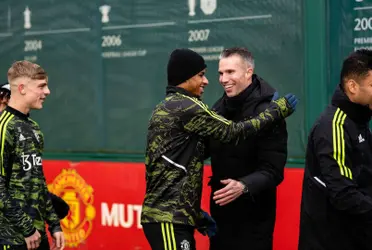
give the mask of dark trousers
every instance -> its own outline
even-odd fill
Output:
[[[27,250],[27,245],[25,244],[23,245],[0,245],[0,250]],[[36,249],[41,250],[50,250],[49,241],[48,243],[48,238],[45,238],[41,241],[40,246]]]
[[[174,250],[179,249],[192,250],[196,250],[194,235],[194,227],[185,225],[175,224],[169,223],[163,222],[165,223],[147,223],[142,225],[146,238],[150,245],[152,250]]]
[[[209,250],[227,250],[231,249],[236,250],[273,250],[273,239],[272,234],[263,231],[257,230],[258,226],[253,224],[250,228],[250,224],[245,225],[244,223],[231,224],[224,224],[220,223],[216,220],[218,228],[217,234],[210,238],[210,246]]]

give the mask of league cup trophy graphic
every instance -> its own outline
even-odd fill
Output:
[[[104,23],[108,23],[109,21],[109,13],[111,9],[111,6],[107,5],[103,5],[102,7],[101,5],[99,9],[102,15],[102,17],[101,22]]]
[[[30,29],[31,27],[31,12],[28,7],[27,5],[24,12],[23,11],[24,17],[24,29]]]

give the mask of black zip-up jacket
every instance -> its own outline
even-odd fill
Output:
[[[299,250],[372,250],[372,142],[371,133],[369,127],[371,112],[368,108],[351,102],[339,85],[334,94],[331,103],[314,124],[309,135],[302,195],[300,225]]]
[[[210,184],[213,192],[224,187],[220,180],[230,178],[244,182],[250,193],[244,194],[234,201],[224,206],[217,205],[212,198],[210,204],[211,214],[219,226],[220,232],[216,235],[221,238],[217,244],[213,244],[213,249],[225,249],[235,243],[233,249],[246,249],[248,244],[251,249],[272,249],[272,236],[274,229],[276,209],[276,187],[282,182],[284,169],[287,157],[287,133],[285,120],[278,122],[255,135],[237,144],[231,143],[225,144],[213,139],[210,140],[210,150],[212,171],[213,175]],[[229,120],[240,121],[255,116],[264,110],[269,105],[275,90],[260,77],[253,75],[252,84],[237,96],[229,98],[224,94],[216,103],[212,109]],[[239,233],[233,233],[234,229],[224,232],[224,228],[230,228],[229,224],[238,229]]]
[[[201,200],[203,164],[204,158],[205,138],[210,136],[214,138],[225,142],[243,140],[256,133],[267,125],[289,115],[293,111],[289,109],[287,101],[282,97],[278,102],[273,102],[265,112],[253,119],[236,123],[230,121],[218,115],[209,109],[205,104],[182,88],[168,86],[166,98],[155,107],[150,120],[148,130],[147,145],[145,162],[146,166],[146,191],[141,218],[141,223],[168,222],[196,226],[201,217],[200,204]]]

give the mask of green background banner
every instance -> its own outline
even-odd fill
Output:
[[[329,28],[328,38],[329,42],[329,56],[330,78],[328,86],[328,93],[332,94],[334,88],[339,82],[339,78],[342,62],[348,54],[358,49],[372,49],[372,0],[330,0],[328,2],[329,20],[328,18]]]
[[[190,0],[174,1],[168,0],[156,1],[152,0],[62,1],[41,0],[35,1],[0,1],[0,72],[5,82],[7,70],[13,61],[25,59],[33,61],[43,66],[49,72],[51,93],[42,111],[33,112],[32,116],[39,122],[45,135],[46,144],[46,152],[75,152],[140,154],[144,152],[148,119],[153,108],[165,95],[167,58],[172,50],[179,47],[191,48],[203,55],[208,63],[207,76],[210,82],[203,99],[210,106],[224,92],[218,81],[218,57],[221,49],[233,46],[245,46],[254,54],[256,65],[256,72],[278,90],[283,95],[289,92],[296,94],[301,100],[295,114],[288,119],[289,143],[289,157],[303,158],[306,145],[304,75],[303,0],[253,0],[249,1],[233,0],[228,1],[216,0]]]

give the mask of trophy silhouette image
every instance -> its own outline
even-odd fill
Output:
[[[101,5],[99,9],[102,15],[101,22],[104,23],[108,23],[109,21],[109,13],[111,9],[111,6],[107,5],[103,5],[102,7]]]
[[[195,10],[196,4],[196,0],[188,0],[189,14],[189,16],[195,16]]]
[[[27,5],[24,12],[23,11],[24,17],[24,29],[30,29],[31,27],[31,12],[29,8],[28,7]]]

